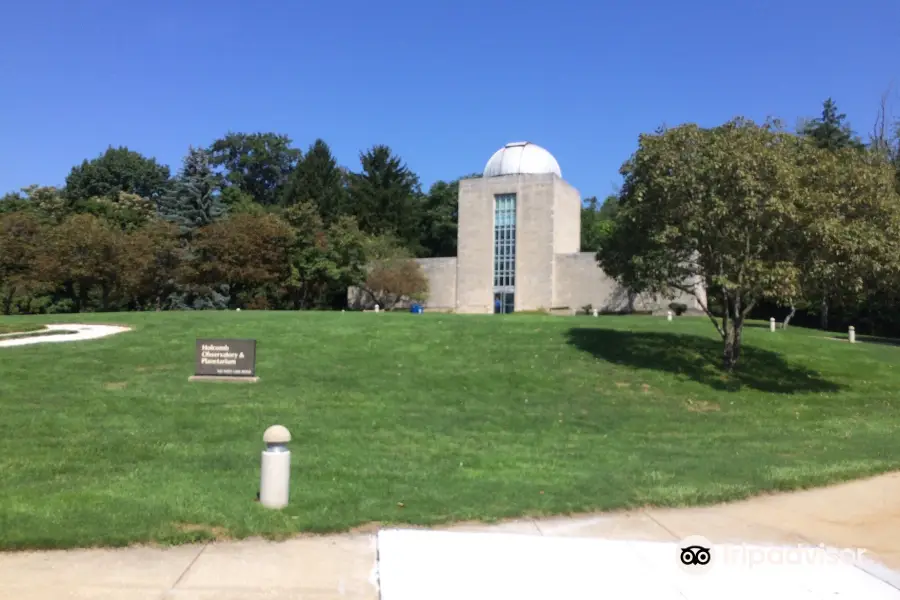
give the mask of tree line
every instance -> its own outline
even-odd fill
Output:
[[[294,147],[288,136],[272,133],[230,133],[205,148],[190,148],[178,172],[126,147],[108,148],[102,155],[72,167],[62,188],[34,186],[0,197],[0,312],[14,314],[95,311],[246,308],[293,309],[343,307],[348,286],[359,286],[387,307],[402,297],[421,297],[427,293],[427,281],[411,258],[456,255],[457,181],[439,181],[423,192],[418,178],[390,148],[379,144],[360,154],[360,167],[356,172],[339,166],[326,142],[318,139],[304,152]]]
[[[900,126],[889,136],[889,127],[881,126],[866,144],[855,135],[831,99],[824,103],[822,115],[792,132],[775,119],[760,124],[739,117],[711,129],[688,124],[641,136],[637,150],[621,169],[625,183],[608,211],[613,215],[594,229],[600,267],[634,291],[668,295],[675,290],[696,295],[723,340],[723,366],[731,370],[739,361],[744,323],[755,315],[768,319],[776,306],[785,310],[784,327],[799,310],[819,316],[821,327],[828,328],[830,315],[836,310],[843,320],[867,317],[868,333],[897,332],[900,313]],[[705,286],[705,299],[692,285],[698,282]]]
[[[458,180],[437,182],[424,192],[416,174],[387,146],[377,145],[361,153],[355,171],[339,165],[323,139],[300,151],[287,136],[275,133],[229,133],[204,148],[189,148],[178,172],[125,147],[113,148],[72,168],[61,188],[34,186],[0,197],[0,311],[6,314],[56,312],[230,308],[308,309],[344,307],[348,286],[360,286],[384,306],[427,293],[427,282],[411,258],[456,255]],[[744,319],[778,313],[785,321],[831,327],[852,321],[876,333],[900,333],[900,311],[894,297],[894,222],[900,178],[900,128],[890,120],[884,98],[870,138],[864,143],[829,98],[818,116],[790,132],[776,122],[757,124],[741,119],[708,129],[689,124],[640,136],[637,150],[623,166],[624,186],[603,201],[586,198],[582,214],[582,250],[596,252],[601,266],[634,291],[672,290],[675,275],[701,278],[709,290],[709,311],[735,353]]]

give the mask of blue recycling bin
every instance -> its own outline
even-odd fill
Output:
[[[424,311],[421,305],[417,303],[413,303],[410,308],[410,312],[414,314],[420,314]]]

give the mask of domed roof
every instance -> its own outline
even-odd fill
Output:
[[[561,178],[560,166],[554,157],[545,149],[535,144],[528,142],[514,142],[508,144],[493,154],[487,163],[483,173],[483,177],[493,177],[514,174],[554,174]]]

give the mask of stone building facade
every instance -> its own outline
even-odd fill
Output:
[[[458,232],[457,257],[417,259],[429,281],[429,296],[425,304],[426,310],[477,314],[543,310],[552,312],[571,313],[587,305],[604,312],[665,311],[672,300],[686,304],[691,311],[701,310],[695,296],[683,294],[674,299],[632,296],[600,269],[593,252],[581,252],[580,241],[582,203],[580,193],[563,179],[556,158],[539,146],[525,141],[506,145],[491,157],[481,178],[464,179],[459,183]],[[360,304],[363,300],[356,290],[351,290],[351,304]]]

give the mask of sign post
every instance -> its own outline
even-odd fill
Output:
[[[197,339],[196,344],[195,355],[195,373],[188,381],[219,381],[242,382],[256,382],[260,379],[256,375],[256,340],[248,339]]]

